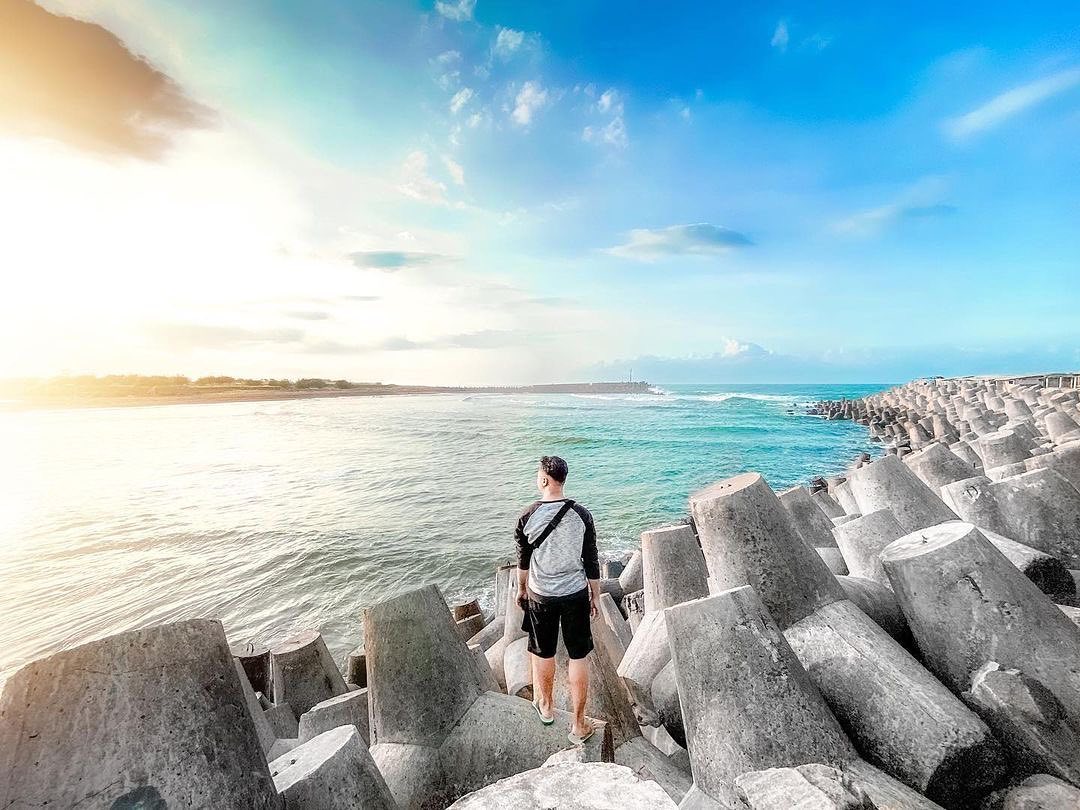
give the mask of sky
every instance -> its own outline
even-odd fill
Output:
[[[400,383],[475,384],[642,378],[662,382],[894,382],[931,374],[1010,373],[1080,369],[1080,4],[928,3],[667,3],[307,0],[0,0],[0,345],[0,377],[121,373],[342,378]]]

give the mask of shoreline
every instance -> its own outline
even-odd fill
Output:
[[[0,412],[13,412],[159,406],[281,401],[359,397],[375,397],[460,394],[520,395],[525,394],[659,394],[647,383],[605,383],[570,383],[521,386],[460,386],[384,385],[363,385],[347,389],[324,389],[290,390],[270,388],[262,389],[254,388],[196,391],[184,393],[125,395],[92,397],[64,396],[15,398],[0,401]]]

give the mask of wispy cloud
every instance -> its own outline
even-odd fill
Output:
[[[833,230],[839,233],[857,236],[870,236],[875,235],[905,220],[931,219],[951,216],[959,210],[954,206],[941,201],[948,189],[946,181],[938,176],[923,179],[888,203],[847,216],[833,223]]]
[[[1071,68],[1011,89],[1000,94],[967,113],[947,120],[944,125],[946,133],[955,139],[961,140],[997,126],[1017,115],[1053,97],[1080,85],[1080,68]]]
[[[787,22],[783,19],[777,24],[769,45],[782,53],[786,52],[790,39]]]
[[[286,328],[280,329],[251,329],[239,327],[192,323],[160,323],[146,326],[146,331],[157,341],[172,348],[193,349],[231,349],[262,344],[284,344],[300,342],[305,336],[302,330]]]
[[[444,155],[442,159],[447,171],[455,183],[460,186],[465,186],[464,168],[450,156]]]
[[[90,151],[120,153],[154,161],[162,157],[180,131],[208,126],[215,115],[188,97],[172,79],[132,52],[112,33],[96,24],[50,13],[29,0],[10,0],[4,3],[4,29],[11,32],[0,46],[0,73],[13,78],[5,83],[5,101],[0,107],[0,129],[53,138]]]
[[[330,317],[330,313],[323,311],[316,311],[291,311],[284,313],[288,317],[301,320],[316,321],[328,320]]]
[[[446,2],[443,0],[438,0],[435,4],[435,8],[438,13],[447,18],[456,21],[466,21],[472,19],[474,10],[476,4],[476,0],[457,0],[457,2]]]
[[[330,340],[307,343],[304,348],[305,353],[316,354],[366,354],[374,352],[403,352],[433,350],[471,349],[480,350],[495,349],[521,345],[532,337],[529,333],[506,330],[496,330],[491,329],[419,339],[415,339],[402,336],[390,336],[372,343],[362,344],[353,344]]]
[[[531,124],[534,114],[546,105],[549,99],[548,92],[538,82],[526,81],[516,95],[512,116],[513,121],[520,126],[526,127]]]
[[[446,184],[431,177],[428,172],[428,154],[420,149],[409,154],[403,164],[401,171],[401,182],[397,189],[404,195],[423,202],[438,205],[449,205],[446,195]]]
[[[457,261],[457,257],[437,253],[423,252],[395,251],[358,251],[350,253],[347,258],[357,267],[365,269],[374,269],[393,272],[404,268],[437,264],[445,264]],[[359,297],[354,300],[370,300],[366,297]]]
[[[634,229],[629,232],[627,243],[604,250],[609,254],[639,261],[649,262],[668,257],[687,256],[716,256],[754,244],[749,237],[736,231],[706,223],[673,226],[655,229]]]
[[[472,98],[475,92],[472,89],[465,87],[456,92],[451,99],[449,106],[450,111],[456,115],[465,107]]]
[[[524,41],[525,36],[523,31],[500,27],[492,49],[494,55],[501,59],[506,60],[513,56],[520,48]]]
[[[583,130],[582,137],[586,142],[603,143],[620,148],[627,147],[629,140],[624,119],[624,104],[621,96],[615,88],[610,88],[600,95],[595,105],[595,109],[600,115],[611,116],[610,122],[602,126],[586,125]]]

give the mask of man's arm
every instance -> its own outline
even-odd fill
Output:
[[[524,609],[527,598],[527,583],[528,573],[533,547],[529,542],[524,530],[525,525],[532,510],[528,509],[519,519],[515,533],[515,539],[517,550],[518,563],[517,576],[517,603]]]
[[[590,591],[590,615],[595,618],[599,612],[600,590],[600,571],[594,523],[591,514],[583,507],[581,516],[585,525],[585,530],[582,547],[582,560]]]

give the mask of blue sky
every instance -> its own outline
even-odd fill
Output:
[[[729,4],[558,2],[165,2],[161,0],[50,1],[45,9],[82,20],[115,34],[112,83],[153,66],[155,81],[178,90],[174,109],[116,110],[101,102],[93,142],[82,132],[89,124],[47,111],[0,117],[0,160],[19,161],[23,188],[51,187],[65,200],[110,198],[105,211],[68,210],[90,233],[74,269],[70,244],[42,250],[39,237],[14,254],[29,278],[10,302],[9,330],[41,330],[36,347],[7,371],[127,371],[326,376],[406,382],[521,382],[613,376],[636,366],[658,381],[891,381],[919,375],[1080,368],[1080,6],[1059,3],[997,4]],[[158,141],[114,137],[109,115],[149,128]],[[134,211],[148,221],[120,252],[118,221]],[[17,220],[64,206],[24,209],[10,188],[6,204]],[[86,298],[96,294],[110,317],[85,318]],[[42,93],[73,91],[62,80]],[[29,317],[47,307],[65,317]],[[46,39],[58,23],[39,20]],[[70,287],[69,307],[55,305]]]

